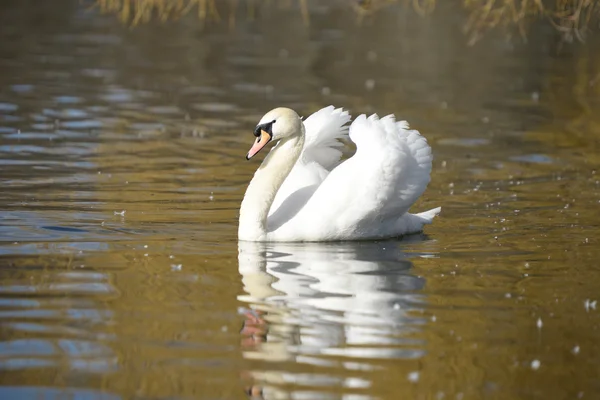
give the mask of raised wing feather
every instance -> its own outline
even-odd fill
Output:
[[[330,169],[337,165],[342,155],[341,147],[344,145],[338,140],[348,136],[348,128],[346,124],[350,119],[350,115],[341,108],[337,109],[332,106],[328,106],[312,114],[304,121],[305,131],[305,143],[301,154],[292,170],[278,191],[270,210],[271,222],[272,226],[278,226],[284,221],[289,220],[306,202],[329,173]],[[285,209],[280,209],[281,205],[285,202]]]
[[[396,122],[394,115],[389,115],[378,121],[377,116],[369,118],[371,124],[381,123],[386,132],[386,143],[398,150],[398,155],[402,155],[402,159],[396,161],[399,168],[396,175],[393,179],[394,183],[391,187],[393,196],[399,200],[395,202],[393,201],[381,211],[386,215],[392,214],[396,215],[406,213],[415,201],[422,195],[430,181],[430,176],[433,158],[431,149],[426,140],[417,130],[410,130],[407,121]],[[391,159],[396,160],[397,156]]]
[[[300,163],[306,165],[315,162],[327,170],[329,170],[338,163],[342,155],[341,149],[344,144],[338,140],[347,137],[348,133],[348,128],[345,124],[350,121],[350,116],[348,112],[340,108],[337,109],[333,106],[328,106],[312,114],[304,121],[305,131],[305,145],[300,159]]]

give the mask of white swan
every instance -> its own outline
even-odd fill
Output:
[[[380,119],[375,115],[370,116],[360,115],[349,128],[349,137],[357,146],[356,154],[339,165],[341,154],[339,139],[348,135],[348,129],[345,125],[350,119],[348,112],[329,106],[314,113],[303,122],[296,112],[287,108],[277,108],[269,112],[261,119],[254,132],[256,140],[246,157],[250,159],[271,141],[278,141],[257,170],[247,189],[241,205],[238,236],[241,241],[328,241],[376,239],[399,236],[422,231],[423,225],[430,224],[441,208],[437,208],[418,214],[407,213],[410,207],[424,191],[429,182],[432,163],[431,150],[425,138],[414,130],[409,130],[406,121],[396,122],[393,114]]]

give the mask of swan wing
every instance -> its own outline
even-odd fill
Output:
[[[270,210],[270,216],[280,221],[288,219],[298,211],[306,202],[341,158],[343,143],[338,140],[348,136],[348,126],[344,126],[350,121],[350,116],[346,110],[332,106],[328,106],[312,114],[304,121],[305,131],[305,142],[301,155],[288,176],[278,191]],[[279,210],[283,203],[285,203],[285,210]]]
[[[350,125],[349,138],[357,145],[357,151],[353,156],[331,171],[299,212],[276,230],[268,233],[273,240],[334,240],[374,238],[395,236],[420,230],[440,210],[434,210],[421,217],[406,213],[424,191],[429,183],[432,164],[432,153],[426,139],[415,130],[410,130],[406,121],[396,121],[394,116],[390,115],[380,119],[377,115],[369,116],[361,115]]]
[[[349,113],[341,108],[336,108],[333,106],[328,106],[312,114],[304,121],[305,131],[305,145],[299,161],[300,165],[308,165],[316,163],[328,171],[332,169],[339,161],[342,155],[342,151],[343,143],[338,140],[348,137],[348,126],[345,124],[350,121],[350,117]]]

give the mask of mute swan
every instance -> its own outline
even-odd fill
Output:
[[[432,163],[431,150],[425,138],[414,130],[409,130],[406,121],[396,122],[393,114],[380,119],[375,115],[370,116],[360,115],[349,127],[349,137],[357,145],[357,152],[352,157],[340,164],[342,144],[337,140],[348,135],[348,127],[344,126],[351,118],[346,111],[329,106],[318,111],[303,121],[295,111],[287,108],[277,108],[267,113],[259,122],[254,132],[256,139],[246,157],[248,161],[271,141],[278,141],[255,173],[246,191],[240,210],[238,238],[245,241],[333,241],[389,238],[422,231],[423,225],[430,224],[441,208],[437,208],[418,214],[407,213],[410,207],[424,191],[429,182]]]

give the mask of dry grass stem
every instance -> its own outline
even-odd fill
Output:
[[[535,20],[546,19],[569,40],[576,39],[583,40],[588,29],[600,20],[600,0],[462,0],[457,2],[468,12],[465,32],[475,40],[488,30],[496,28],[510,29],[515,28],[524,37],[528,26]],[[154,18],[164,21],[181,17],[197,7],[201,23],[222,21],[221,12],[227,13],[229,26],[234,27],[236,12],[242,2],[245,6],[247,18],[255,19],[257,6],[266,7],[274,5],[289,7],[296,4],[305,23],[310,24],[309,2],[322,0],[230,0],[226,1],[210,0],[96,0],[96,3],[103,12],[118,14],[121,21],[133,25],[147,22]],[[432,14],[438,5],[439,0],[346,0],[347,4],[356,11],[360,20],[366,16],[373,15],[386,7],[403,3],[409,5],[420,15]]]

